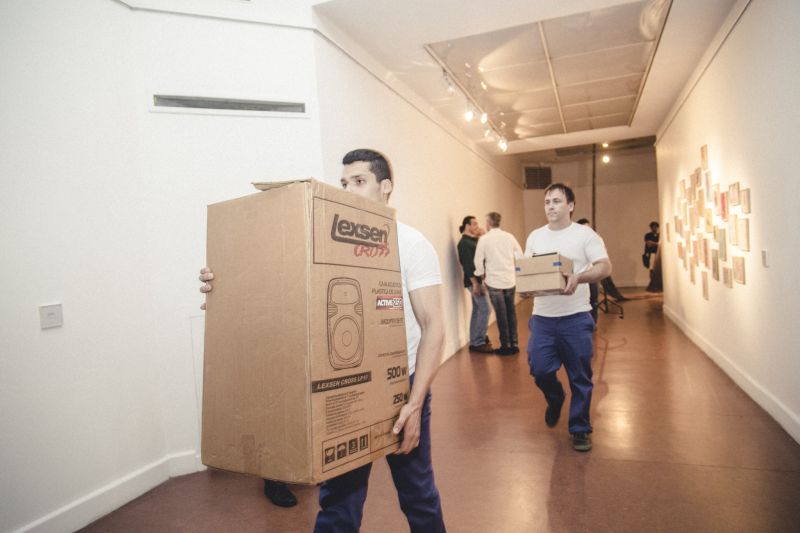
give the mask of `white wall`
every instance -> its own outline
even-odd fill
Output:
[[[443,263],[448,324],[448,354],[466,342],[467,305],[454,249],[462,216],[497,210],[506,214],[506,227],[522,238],[523,219],[518,159],[488,157],[451,130],[432,120],[310,28],[310,1],[282,8],[276,0],[253,1],[248,7],[176,0],[91,0],[83,3],[17,0],[0,5],[0,122],[0,174],[2,178],[0,242],[6,252],[0,270],[4,284],[4,304],[0,310],[0,531],[67,531],[77,529],[170,477],[198,469],[203,324],[196,271],[204,264],[206,204],[251,193],[250,181],[316,176],[336,184],[343,152],[357,146],[371,146],[389,153],[398,176],[393,201],[401,219],[421,229],[434,243]],[[302,117],[208,112],[169,113],[152,109],[153,93],[306,102],[308,112]],[[39,330],[37,305],[62,302],[65,326],[52,330]],[[253,8],[258,17],[238,12]],[[238,22],[248,17],[265,23]]]
[[[76,529],[174,475],[197,470],[199,419],[198,401],[202,338],[198,268],[204,264],[206,204],[253,192],[249,181],[321,174],[312,30],[135,10],[113,0],[74,1],[4,1],[0,7],[0,111],[1,241],[4,255],[0,268],[4,286],[0,322],[0,530],[70,531]],[[304,118],[204,113],[156,113],[149,110],[154,93],[305,101],[309,111]],[[51,330],[39,330],[37,305],[62,302],[65,326]]]
[[[469,306],[455,247],[460,236],[458,229],[464,216],[468,214],[480,217],[491,211],[500,211],[504,216],[503,227],[523,240],[523,216],[520,166],[514,158],[492,158],[480,153],[419,111],[326,39],[316,38],[317,65],[323,162],[326,179],[335,183],[340,173],[342,155],[354,148],[374,148],[386,154],[391,160],[395,176],[395,187],[390,203],[397,211],[398,219],[415,227],[431,240],[438,253],[444,279],[444,305],[447,322],[447,347],[445,352],[448,356],[468,342]]]
[[[798,128],[797,86],[800,81],[800,54],[795,35],[800,23],[800,6],[797,2],[753,0],[689,96],[659,136],[657,147],[661,220],[672,220],[677,204],[677,183],[700,165],[700,145],[708,144],[710,169],[723,190],[734,181],[752,190],[752,212],[749,216],[751,251],[745,252],[729,245],[729,254],[745,257],[746,285],[734,284],[733,290],[711,279],[709,301],[703,299],[699,275],[696,286],[690,283],[688,274],[678,262],[675,239],[664,248],[664,310],[705,352],[780,423],[796,440],[800,441],[800,360],[797,345],[798,301],[800,297],[800,285],[796,281],[796,253],[800,246],[800,211],[796,200],[800,197],[800,184],[796,177],[795,153]],[[761,250],[767,250],[769,268],[761,265]],[[731,259],[722,264],[731,267]]]
[[[611,153],[612,161],[606,165],[599,161],[596,170],[597,181],[596,194],[596,230],[604,240],[613,266],[612,278],[619,287],[646,286],[649,282],[649,273],[642,265],[641,258],[644,243],[643,237],[649,230],[649,222],[658,219],[658,197],[655,152],[651,149],[631,149]],[[551,164],[553,182],[564,182],[574,189],[576,199],[576,205],[572,220],[583,218],[592,219],[591,198],[591,159],[585,160],[559,162]],[[525,234],[547,223],[543,206],[543,190],[525,190]]]

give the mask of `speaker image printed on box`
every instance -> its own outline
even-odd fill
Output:
[[[356,367],[360,365],[363,359],[364,349],[363,345],[364,339],[363,330],[364,326],[363,307],[360,285],[355,279],[342,277],[330,279],[328,290],[327,308],[328,324],[328,350],[330,363],[334,369],[343,369]]]

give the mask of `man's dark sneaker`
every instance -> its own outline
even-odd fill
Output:
[[[285,483],[264,479],[264,494],[274,505],[282,507],[294,507],[298,502],[296,498],[289,489]]]
[[[470,345],[469,348],[470,351],[482,353],[494,353],[494,347],[489,343],[485,343],[480,345]]]
[[[572,444],[574,449],[581,452],[585,452],[592,449],[592,444],[591,435],[588,433],[573,433],[572,436]]]
[[[486,335],[484,341],[485,344],[491,344],[491,343],[490,339],[488,335]]]
[[[563,398],[560,402],[548,403],[548,405],[545,414],[545,422],[547,426],[551,428],[555,426],[558,422],[560,418],[561,410],[564,402]]]
[[[511,349],[515,355],[516,354],[519,353],[520,350],[518,346],[512,346]]]
[[[507,356],[509,355],[513,355],[517,352],[514,352],[512,347],[506,346],[501,346],[501,348],[495,350],[494,353],[498,355]]]

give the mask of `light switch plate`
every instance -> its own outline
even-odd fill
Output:
[[[40,324],[41,329],[46,329],[60,327],[63,325],[62,304],[55,304],[39,306]]]

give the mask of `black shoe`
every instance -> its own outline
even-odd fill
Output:
[[[488,335],[486,335],[484,341],[485,344],[491,344],[491,343],[490,339]]]
[[[572,445],[575,450],[582,452],[588,451],[592,449],[592,444],[591,435],[588,433],[573,433],[572,436]]]
[[[486,343],[479,345],[470,345],[469,348],[470,351],[482,353],[494,353],[495,351],[493,347],[490,343]]]
[[[560,418],[561,412],[562,407],[564,402],[563,397],[560,402],[556,403],[548,403],[548,405],[545,414],[545,422],[547,426],[551,428],[555,426],[558,422]]]
[[[494,351],[495,354],[504,356],[513,355],[517,352],[513,352],[513,348],[506,346],[500,346],[502,347]]]
[[[289,489],[285,483],[264,479],[264,495],[275,505],[281,507],[294,507],[298,502],[296,498]]]
[[[520,352],[520,350],[518,346],[512,346],[511,349],[512,350],[514,354],[516,354]]]

